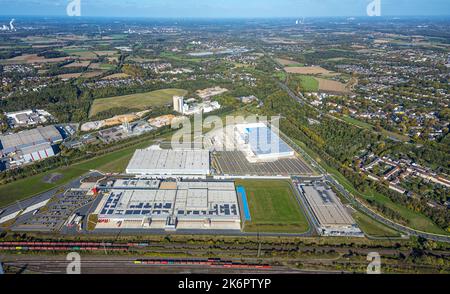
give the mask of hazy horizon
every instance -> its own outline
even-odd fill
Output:
[[[234,0],[146,0],[139,1],[134,0],[81,0],[81,16],[90,17],[113,17],[162,18],[284,18],[307,17],[350,17],[367,16],[367,5],[374,0],[248,0],[244,1]],[[445,16],[450,16],[450,0],[381,0],[381,16],[393,17],[412,16],[410,17]],[[17,15],[22,16],[67,16],[66,7],[73,0],[18,0],[12,1],[0,0],[0,15],[5,16]]]

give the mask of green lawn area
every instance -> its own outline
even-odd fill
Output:
[[[319,83],[314,77],[303,75],[301,75],[300,78],[300,83],[302,87],[302,89],[306,92],[317,92],[319,88]]]
[[[310,149],[302,142],[294,140],[299,146],[319,163],[328,173],[332,174],[337,181],[347,190],[352,194],[358,197],[368,200],[373,200],[384,205],[389,208],[399,213],[403,217],[409,220],[408,226],[414,229],[437,234],[450,235],[450,233],[437,226],[434,222],[424,215],[394,202],[388,197],[373,190],[370,190],[363,194],[356,190],[352,184],[337,170],[329,166],[321,160],[319,156]]]
[[[374,237],[400,237],[400,233],[382,224],[368,216],[358,211],[353,214],[353,217],[357,223],[361,230],[369,236]]]
[[[372,130],[374,129],[374,126],[370,124],[353,118],[345,115],[344,115],[340,117],[345,121],[349,123],[360,127],[365,129]]]
[[[312,76],[306,75],[290,74],[288,78],[300,86],[303,92],[317,92],[319,89],[319,83],[317,79],[316,79]]]
[[[110,173],[124,173],[127,166],[133,155],[134,154],[126,152],[128,153],[124,155],[98,168],[101,172]]]
[[[125,169],[127,163],[126,159],[131,157],[135,150],[149,146],[152,142],[145,142],[117,151],[89,160],[68,167],[60,168],[33,176],[4,185],[0,186],[0,207],[6,206],[16,201],[25,199],[65,184],[76,178],[81,176],[90,170],[94,169],[103,171],[114,172],[121,169]],[[42,178],[53,173],[58,173],[63,175],[62,178],[54,183],[44,183]]]
[[[91,117],[99,113],[113,108],[124,107],[132,109],[136,109],[143,110],[147,109],[153,106],[161,106],[172,102],[173,96],[177,95],[182,96],[187,94],[187,90],[177,89],[166,89],[149,92],[133,94],[129,95],[120,96],[97,99],[95,99],[91,107],[90,112],[90,117]]]
[[[309,224],[296,199],[290,182],[285,180],[239,180],[235,183],[245,188],[251,216],[251,221],[245,223],[244,230],[248,232],[272,232],[295,233],[303,233],[309,230]]]

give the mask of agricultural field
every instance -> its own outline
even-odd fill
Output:
[[[83,73],[81,77],[84,78],[92,78],[103,74],[105,72],[101,71],[90,71],[92,72],[87,72]]]
[[[67,68],[79,68],[88,67],[90,65],[90,61],[77,61],[72,63],[71,63],[64,66],[62,67]]]
[[[288,67],[300,67],[304,66],[304,65],[295,61],[287,59],[280,58],[276,58],[275,60],[282,65]]]
[[[77,57],[83,60],[89,60],[97,58],[97,55],[93,52],[88,49],[80,48],[67,48],[60,50],[63,52]]]
[[[83,74],[81,73],[70,73],[68,74],[63,74],[56,76],[59,78],[63,80],[69,80],[67,79],[77,78],[81,76]]]
[[[350,93],[345,84],[342,83],[337,81],[320,78],[316,78],[319,84],[319,88],[321,91],[328,92],[329,92]]]
[[[90,117],[94,116],[99,113],[108,110],[115,108],[124,107],[132,109],[144,110],[149,108],[153,106],[161,106],[172,102],[173,95],[179,95],[181,96],[186,95],[187,91],[180,89],[166,89],[164,90],[160,90],[144,93],[133,94],[129,95],[105,98],[100,99],[96,99],[91,107],[90,113]]]
[[[86,72],[80,73],[75,73],[63,74],[56,76],[59,78],[63,80],[65,80],[75,78],[91,78],[99,76],[103,74],[105,72],[101,71],[90,71]]]
[[[65,61],[72,58],[73,57],[66,57],[50,58],[46,58],[42,56],[38,56],[37,54],[24,54],[26,55],[21,55],[16,57],[4,60],[0,60],[0,64],[24,64],[45,63],[56,63]]]
[[[139,56],[128,56],[126,59],[127,62],[131,61],[132,62],[141,63],[152,62],[156,62],[161,61],[161,59],[155,58],[146,58]]]
[[[333,73],[319,66],[297,67],[299,66],[289,66],[284,68],[285,71],[292,74],[314,75],[320,74],[327,75]]]
[[[119,79],[128,78],[129,76],[128,74],[122,73],[118,73],[114,74],[104,77],[103,80],[108,80]]]
[[[295,197],[291,183],[285,180],[239,180],[235,183],[245,188],[251,216],[251,221],[245,223],[244,230],[248,232],[269,232],[292,233],[304,233],[308,231],[309,227],[308,221]]]

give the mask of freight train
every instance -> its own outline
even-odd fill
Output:
[[[134,261],[134,264],[141,265],[141,264],[148,265],[152,265],[165,266],[163,265],[172,266],[190,266],[201,265],[215,267],[233,268],[242,269],[269,269],[272,267],[268,264],[256,264],[235,262],[222,260],[219,258],[210,258],[208,259],[138,259]]]

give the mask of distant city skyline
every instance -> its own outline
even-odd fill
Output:
[[[366,16],[367,5],[374,0],[234,0],[108,0],[81,0],[81,16],[130,17],[200,17],[223,18],[266,17],[311,17],[334,16]],[[381,16],[427,16],[450,15],[450,0],[381,0]],[[24,15],[61,16],[66,15],[66,7],[72,0],[0,0],[0,15]]]

